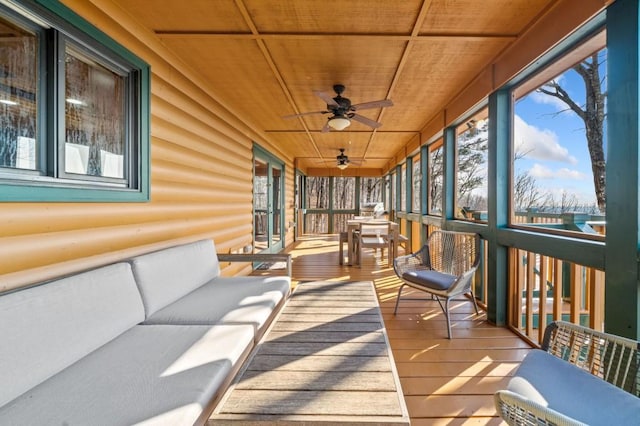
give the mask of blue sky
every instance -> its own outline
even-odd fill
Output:
[[[536,180],[539,187],[553,194],[558,201],[563,191],[576,196],[580,203],[594,204],[595,200],[593,185],[593,176],[587,146],[583,121],[572,111],[557,113],[568,108],[566,105],[556,98],[534,91],[516,102],[514,124],[514,145],[519,152],[526,153],[524,157],[516,161],[515,166],[516,172],[527,170]],[[584,83],[581,77],[572,69],[555,78],[579,105],[583,105],[585,97]],[[600,74],[604,76],[604,67]]]

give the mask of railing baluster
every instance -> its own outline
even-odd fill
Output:
[[[547,323],[547,311],[546,307],[547,301],[547,289],[548,267],[547,268],[548,258],[545,256],[540,256],[540,277],[539,300],[539,306],[538,310],[539,314],[538,321],[538,342],[542,342],[544,333]]]

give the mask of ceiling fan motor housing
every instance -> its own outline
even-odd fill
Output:
[[[345,117],[351,109],[351,102],[349,98],[342,97],[341,94],[345,89],[345,85],[337,84],[333,86],[333,88],[337,95],[337,96],[333,98],[337,105],[327,105],[327,109],[334,113],[334,117]]]
[[[348,156],[344,154],[344,150],[342,147],[340,150],[340,153],[336,158],[338,164],[348,164],[349,162]]]

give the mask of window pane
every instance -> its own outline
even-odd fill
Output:
[[[67,48],[65,59],[65,128],[64,171],[68,173],[102,177],[125,178],[125,152],[127,148],[125,136],[125,91],[126,79],[71,48]]]
[[[38,150],[36,139],[37,128],[36,97],[38,74],[38,40],[36,35],[14,25],[0,18],[0,31],[2,35],[0,39],[0,167],[35,170],[37,166]]]
[[[442,140],[429,147],[429,172],[428,181],[429,185],[428,204],[429,206],[428,213],[433,215],[442,216],[442,202],[443,180],[443,149]]]
[[[385,209],[386,213],[393,212],[394,208],[393,199],[392,176],[390,175],[386,175],[384,183],[386,192],[384,201],[385,203]],[[393,218],[393,214],[388,217]]]
[[[268,202],[268,166],[266,162],[256,158],[254,162],[253,192],[254,220],[254,244],[258,252],[268,248],[268,226],[267,222]]]
[[[406,195],[407,194],[406,187],[407,189],[406,182],[407,166],[405,162],[401,167],[400,182],[400,200],[401,203],[399,211],[407,212]]]
[[[587,235],[604,234],[606,229],[604,219],[605,210],[606,126],[606,62],[607,50],[600,48],[605,41],[597,42],[597,37],[584,45],[591,46],[590,50],[583,49],[580,56],[573,52],[519,87],[514,92],[513,167],[512,223],[535,225],[537,230],[541,227]]]
[[[419,154],[413,157],[413,170],[412,174],[413,178],[412,201],[412,212],[417,213],[421,212],[420,206],[421,188],[421,173],[420,156]]]
[[[329,205],[328,201],[329,199],[329,177],[307,177],[306,200],[305,204],[307,209],[328,209]]]
[[[362,215],[371,215],[380,216],[384,215],[385,211],[383,196],[383,187],[385,183],[384,178],[361,178],[360,193],[360,207]]]
[[[485,222],[487,218],[487,182],[488,178],[487,159],[488,137],[488,108],[480,112],[456,128],[457,167],[456,180],[456,205],[455,214],[456,218]]]
[[[283,186],[282,177],[283,173],[280,168],[272,164],[272,207],[273,211],[272,226],[272,241],[275,245],[280,241],[282,232],[281,228],[282,218],[282,184]]]
[[[346,209],[355,209],[355,177],[334,177],[333,204],[333,208],[337,210]]]
[[[391,203],[390,208],[394,213],[393,217],[395,217],[395,213],[397,208],[397,202],[398,198],[397,189],[397,180],[396,173],[391,174],[391,182],[390,197]]]

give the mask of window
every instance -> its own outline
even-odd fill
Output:
[[[389,193],[390,199],[390,208],[393,213],[392,215],[394,218],[397,211],[398,201],[398,197],[397,178],[396,173],[392,173],[390,180],[390,189]]]
[[[420,154],[416,154],[412,159],[413,162],[412,177],[413,182],[412,187],[412,212],[417,213],[421,213],[421,184],[422,178],[421,171]]]
[[[487,187],[488,175],[487,160],[488,138],[488,107],[456,126],[456,204],[455,215],[458,219],[487,222]]]
[[[360,181],[360,208],[362,214],[368,214],[378,216],[385,214],[385,207],[383,197],[383,190],[385,183],[385,179],[381,178],[363,177]]]
[[[306,211],[305,218],[305,225],[304,232],[313,234],[328,233],[329,226],[329,191],[330,177],[307,177],[305,195],[306,195],[305,204]]]
[[[606,117],[606,102],[607,84],[605,33],[601,33],[581,44],[513,89],[514,104],[511,221],[513,225],[524,226],[547,232],[566,233],[587,238],[599,238],[606,233],[605,217]]]
[[[333,209],[338,210],[351,210],[355,209],[355,185],[356,179],[353,177],[334,177],[333,202]]]
[[[428,199],[428,213],[431,215],[442,216],[442,210],[443,178],[444,171],[443,166],[443,140],[440,139],[428,147],[429,157],[428,161],[429,167],[428,174],[428,184],[429,188]]]
[[[332,232],[341,232],[347,230],[347,221],[353,215],[348,211],[355,212],[356,206],[356,177],[333,177],[333,198],[332,202],[333,216],[333,225]]]
[[[6,201],[148,201],[148,129],[149,69],[147,65],[59,3],[52,2],[46,7],[30,4],[12,9],[0,4],[0,26],[3,36],[0,40],[0,153],[0,199]]]
[[[407,212],[407,164],[406,162],[401,165],[400,182],[400,207],[399,211]]]

